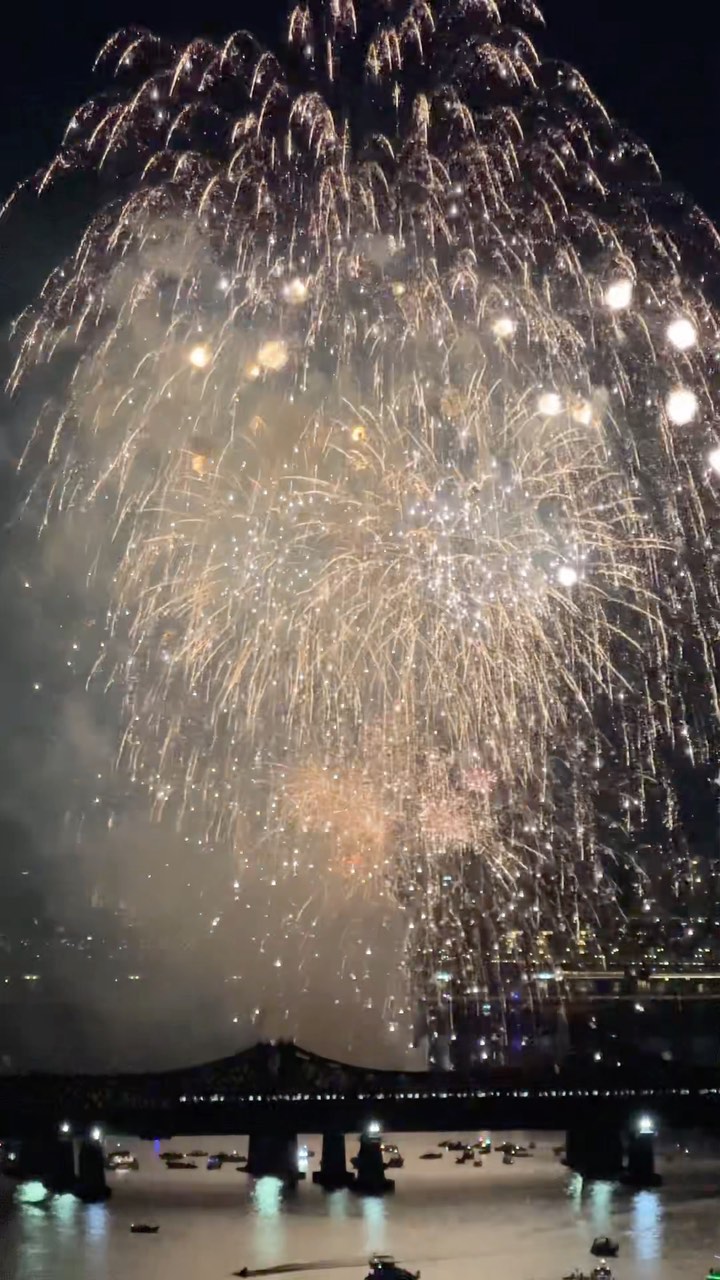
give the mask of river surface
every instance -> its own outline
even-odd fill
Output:
[[[307,1263],[298,1280],[363,1280],[371,1252],[388,1252],[429,1280],[558,1280],[575,1267],[590,1271],[589,1245],[595,1235],[608,1234],[620,1241],[620,1257],[611,1264],[617,1280],[702,1280],[715,1254],[720,1254],[720,1159],[682,1148],[657,1164],[665,1180],[661,1189],[634,1193],[607,1183],[586,1184],[560,1166],[552,1150],[560,1135],[498,1134],[496,1140],[537,1141],[534,1156],[505,1167],[498,1153],[485,1158],[483,1169],[456,1166],[452,1153],[430,1162],[419,1159],[424,1151],[437,1150],[439,1135],[399,1135],[396,1140],[407,1161],[396,1173],[396,1194],[385,1198],[359,1198],[346,1191],[326,1195],[308,1181],[288,1195],[274,1178],[254,1182],[231,1165],[209,1173],[200,1159],[197,1170],[166,1170],[158,1156],[160,1144],[124,1142],[139,1156],[140,1171],[109,1174],[114,1196],[106,1205],[84,1206],[69,1196],[47,1198],[38,1183],[16,1188],[0,1179],[0,1280],[223,1280],[242,1267],[271,1268],[280,1264]],[[164,1150],[246,1150],[246,1139],[189,1139],[162,1143]],[[130,1235],[131,1222],[159,1223],[157,1236]],[[320,1138],[301,1138],[317,1155],[308,1168],[318,1165]],[[108,1151],[121,1144],[107,1141]]]

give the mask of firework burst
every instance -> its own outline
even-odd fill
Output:
[[[530,0],[375,8],[348,1],[293,10],[287,47],[277,56],[244,33],[178,50],[143,31],[122,32],[99,55],[113,88],[78,111],[41,188],[72,166],[115,172],[120,196],[90,224],[73,259],[48,281],[38,307],[24,316],[15,385],[69,347],[75,362],[62,405],[41,415],[32,442],[50,458],[48,522],[101,507],[105,536],[94,560],[108,580],[109,634],[98,666],[125,691],[126,722],[120,758],[180,823],[199,812],[208,831],[231,847],[239,823],[256,840],[325,848],[327,871],[397,900],[412,924],[411,973],[449,966],[467,983],[503,957],[503,939],[520,932],[529,969],[541,932],[559,963],[613,898],[612,867],[655,833],[670,847],[676,810],[673,752],[706,760],[716,740],[714,523],[716,314],[703,292],[702,273],[717,257],[717,235],[697,211],[666,195],[647,149],[615,128],[579,73],[540,59],[530,34],[541,18]]]

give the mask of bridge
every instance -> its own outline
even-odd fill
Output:
[[[0,1077],[0,1137],[20,1143],[16,1173],[24,1168],[36,1176],[49,1162],[54,1180],[60,1167],[66,1183],[70,1178],[70,1148],[73,1143],[72,1170],[77,1183],[80,1158],[85,1160],[84,1187],[104,1192],[100,1140],[104,1130],[149,1139],[197,1135],[250,1135],[249,1171],[258,1175],[273,1173],[292,1181],[297,1177],[296,1140],[299,1133],[323,1134],[323,1160],[319,1180],[325,1185],[346,1185],[345,1135],[371,1132],[470,1131],[529,1128],[567,1130],[567,1163],[587,1175],[613,1176],[624,1168],[623,1144],[636,1180],[653,1181],[652,1124],[640,1118],[649,1115],[668,1126],[701,1126],[720,1130],[720,1070],[691,1068],[639,1057],[620,1069],[585,1061],[536,1069],[498,1068],[466,1077],[454,1073],[373,1071],[315,1056],[292,1043],[258,1044],[230,1058],[184,1070],[124,1075],[67,1076],[34,1074]],[[382,1190],[387,1183],[378,1144],[366,1136],[360,1147],[368,1166],[361,1181],[367,1190]]]

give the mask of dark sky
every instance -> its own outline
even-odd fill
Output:
[[[685,186],[714,217],[720,216],[720,178],[718,174],[718,121],[720,110],[720,13],[712,3],[664,4],[654,0],[540,0],[548,22],[542,48],[577,64],[614,114],[651,144],[670,182]],[[233,0],[215,0],[208,5],[173,0],[66,0],[50,3],[19,0],[4,25],[0,99],[2,103],[2,149],[0,153],[0,188],[6,192],[13,182],[49,158],[73,107],[91,91],[93,57],[105,37],[119,26],[136,23],[160,29],[179,38],[202,33],[220,35],[242,26],[270,29],[284,11],[284,0]]]

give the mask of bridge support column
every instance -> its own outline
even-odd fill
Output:
[[[622,1180],[627,1185],[639,1188],[646,1188],[660,1186],[663,1179],[655,1172],[654,1153],[654,1135],[650,1133],[631,1133],[628,1139],[628,1161]]]
[[[249,1136],[246,1172],[256,1178],[271,1176],[282,1179],[286,1185],[295,1186],[300,1178],[298,1169],[297,1134],[275,1135],[261,1135],[253,1134]]]
[[[575,1126],[567,1131],[566,1146],[566,1165],[587,1179],[610,1180],[618,1178],[622,1173],[623,1155],[620,1129],[610,1123],[604,1126],[583,1124]]]
[[[77,1181],[75,1189],[75,1194],[84,1201],[90,1203],[106,1200],[110,1197],[111,1192],[107,1185],[105,1177],[104,1156],[102,1146],[98,1142],[85,1139],[79,1143],[77,1162]]]
[[[375,1195],[386,1194],[395,1190],[395,1181],[386,1177],[380,1139],[372,1137],[363,1136],[360,1141],[360,1145],[356,1161],[357,1174],[352,1185],[354,1190],[362,1194]]]
[[[322,1139],[322,1150],[320,1170],[313,1173],[312,1178],[314,1183],[321,1186],[326,1190],[336,1190],[349,1186],[354,1179],[347,1169],[345,1135],[341,1133],[325,1133]]]

